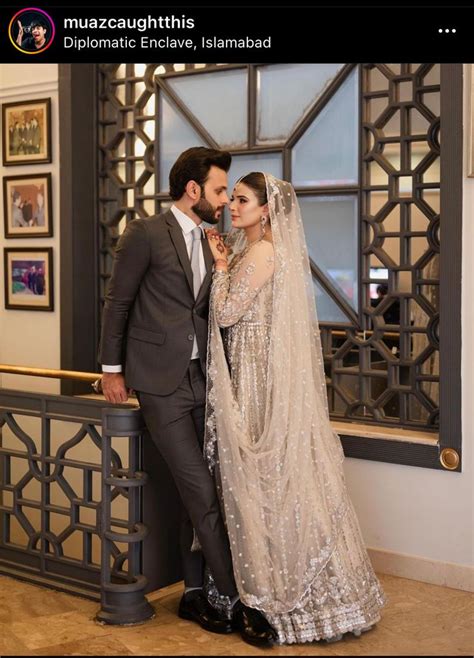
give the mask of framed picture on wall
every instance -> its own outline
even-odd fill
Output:
[[[51,173],[45,174],[36,174],[28,176],[11,176],[3,178],[4,220],[5,226],[5,238],[49,237],[53,235],[51,182]]]
[[[42,99],[2,104],[2,126],[3,162],[4,166],[40,163],[51,163],[51,98]]]
[[[48,311],[53,311],[54,307],[53,290],[53,249],[49,247],[40,249],[32,248],[4,248],[5,309]]]

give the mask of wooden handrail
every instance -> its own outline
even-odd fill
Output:
[[[92,383],[101,377],[101,373],[94,373],[75,371],[50,369],[11,365],[0,364],[0,373],[17,374],[22,375],[63,379],[70,379]]]

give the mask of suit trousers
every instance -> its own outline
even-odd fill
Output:
[[[193,359],[180,385],[171,395],[159,396],[137,391],[137,395],[148,432],[167,464],[173,477],[182,501],[182,514],[180,536],[180,543],[185,587],[201,587],[203,583],[204,558],[211,571],[219,592],[232,597],[237,595],[228,536],[225,527],[214,482],[206,464],[202,453],[204,434],[206,384],[199,359]],[[203,550],[191,552],[193,537],[193,526]]]

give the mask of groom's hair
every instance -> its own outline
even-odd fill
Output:
[[[229,171],[231,160],[231,154],[227,151],[212,149],[204,147],[193,147],[183,152],[178,158],[172,167],[169,175],[170,195],[173,200],[178,200],[183,196],[187,184],[190,180],[194,180],[203,189],[205,183],[208,177],[211,166],[215,166],[227,172]]]

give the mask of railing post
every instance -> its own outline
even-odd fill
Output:
[[[142,543],[147,533],[142,517],[142,489],[148,477],[141,471],[142,449],[142,438],[145,428],[140,410],[108,407],[104,407],[102,414],[102,501],[100,517],[101,551],[101,607],[96,616],[97,621],[113,625],[141,623],[155,616],[155,611],[144,596],[147,580],[142,573]],[[124,533],[112,530],[112,517],[111,508],[113,490],[117,487],[125,491],[128,498],[128,532]],[[119,469],[113,466],[112,437],[122,437],[130,442],[129,449],[129,463],[127,469]],[[111,549],[113,542],[128,543],[128,554],[112,568],[110,563],[113,553]],[[128,562],[128,571],[119,570],[126,558]]]

